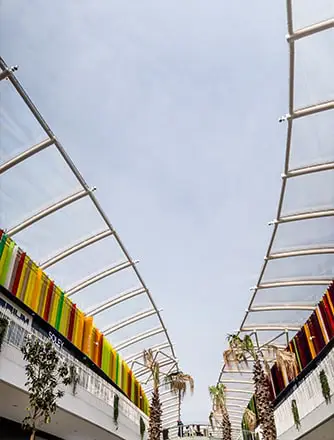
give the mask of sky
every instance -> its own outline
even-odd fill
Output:
[[[186,399],[183,406],[183,421],[206,422],[210,407],[208,387],[217,381],[227,334],[238,328],[250,298],[250,288],[256,282],[266,250],[271,230],[267,223],[275,217],[284,157],[286,130],[277,120],[287,112],[288,56],[285,2],[262,0],[247,1],[185,0],[97,1],[80,0],[49,2],[41,0],[1,0],[0,5],[0,53],[9,65],[19,64],[18,76],[25,87],[89,184],[97,187],[97,196],[131,254],[140,260],[139,268],[159,307],[163,307],[163,316],[183,371],[190,373],[195,378],[195,395]]]

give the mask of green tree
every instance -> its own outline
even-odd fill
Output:
[[[222,421],[219,424],[222,429],[223,437],[224,440],[231,440],[232,436],[232,432],[231,425],[228,412],[226,408],[226,388],[224,384],[220,383],[215,386],[209,386],[209,393],[213,403],[213,412],[211,413],[209,418],[211,426],[213,427],[213,419]]]
[[[59,388],[62,384],[67,385],[71,383],[71,379],[69,370],[65,364],[61,363],[58,355],[51,341],[49,342],[43,342],[35,338],[29,337],[21,350],[26,364],[25,369],[27,380],[26,384],[29,394],[29,405],[27,409],[28,413],[22,422],[23,428],[31,431],[31,435],[30,440],[35,440],[36,431],[40,425],[51,423],[51,416],[56,413],[57,405],[58,400],[64,395],[64,391]]]
[[[256,404],[258,412],[258,420],[260,424],[264,440],[276,440],[277,436],[274,415],[274,411],[271,399],[270,371],[268,363],[263,354],[264,350],[269,350],[276,354],[276,361],[279,367],[290,381],[296,375],[296,362],[294,354],[270,345],[262,347],[262,350],[256,350],[251,337],[247,334],[243,339],[236,335],[228,335],[229,349],[224,352],[224,360],[227,365],[233,363],[239,366],[240,362],[247,364],[249,359],[254,360],[253,369],[253,379],[254,383]]]

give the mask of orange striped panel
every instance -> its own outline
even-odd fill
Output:
[[[305,332],[310,350],[312,357],[313,360],[316,356],[316,351],[314,346],[313,339],[310,337],[312,336],[310,332],[308,324],[305,324],[304,326]]]

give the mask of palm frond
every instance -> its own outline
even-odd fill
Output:
[[[276,355],[276,359],[278,367],[282,370],[285,369],[288,376],[289,380],[291,380],[296,377],[297,370],[297,366],[296,357],[294,353],[284,350],[277,350]]]
[[[256,417],[255,413],[248,408],[247,407],[244,413],[244,419],[250,431],[254,431],[256,427]]]
[[[168,374],[165,378],[165,384],[169,387],[171,392],[177,395],[180,394],[182,399],[184,397],[188,389],[188,384],[191,395],[194,391],[194,380],[191,375],[183,373],[182,371],[178,371],[180,372],[176,372]]]

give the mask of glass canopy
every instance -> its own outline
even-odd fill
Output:
[[[152,376],[143,363],[143,350],[151,348],[160,363],[161,384],[166,374],[178,371],[178,361],[161,313],[154,301],[150,291],[141,276],[137,266],[138,261],[132,259],[95,195],[95,188],[88,185],[62,145],[33,103],[14,73],[16,69],[7,66],[4,60],[0,59],[1,124],[0,187],[0,225],[6,232],[65,292],[83,311],[94,317],[95,324],[110,340],[113,346],[122,356],[143,386],[149,399],[152,392]],[[168,390],[161,390],[163,413],[163,426],[175,428],[171,435],[176,435],[179,403],[177,397]]]
[[[288,113],[279,120],[287,125],[287,136],[284,167],[276,217],[270,224],[272,234],[257,284],[251,288],[251,298],[238,332],[253,334],[259,346],[269,342],[284,347],[312,312],[329,284],[334,278],[334,149],[333,145],[334,131],[334,59],[332,55],[334,43],[334,4],[332,0],[323,0],[315,2],[311,0],[287,0],[288,43],[290,64],[289,71],[289,96]],[[252,366],[251,361],[249,366],[238,368],[224,364],[219,375],[219,382],[225,383],[227,391],[227,406],[232,422],[234,438],[239,438],[243,413],[253,393]]]

